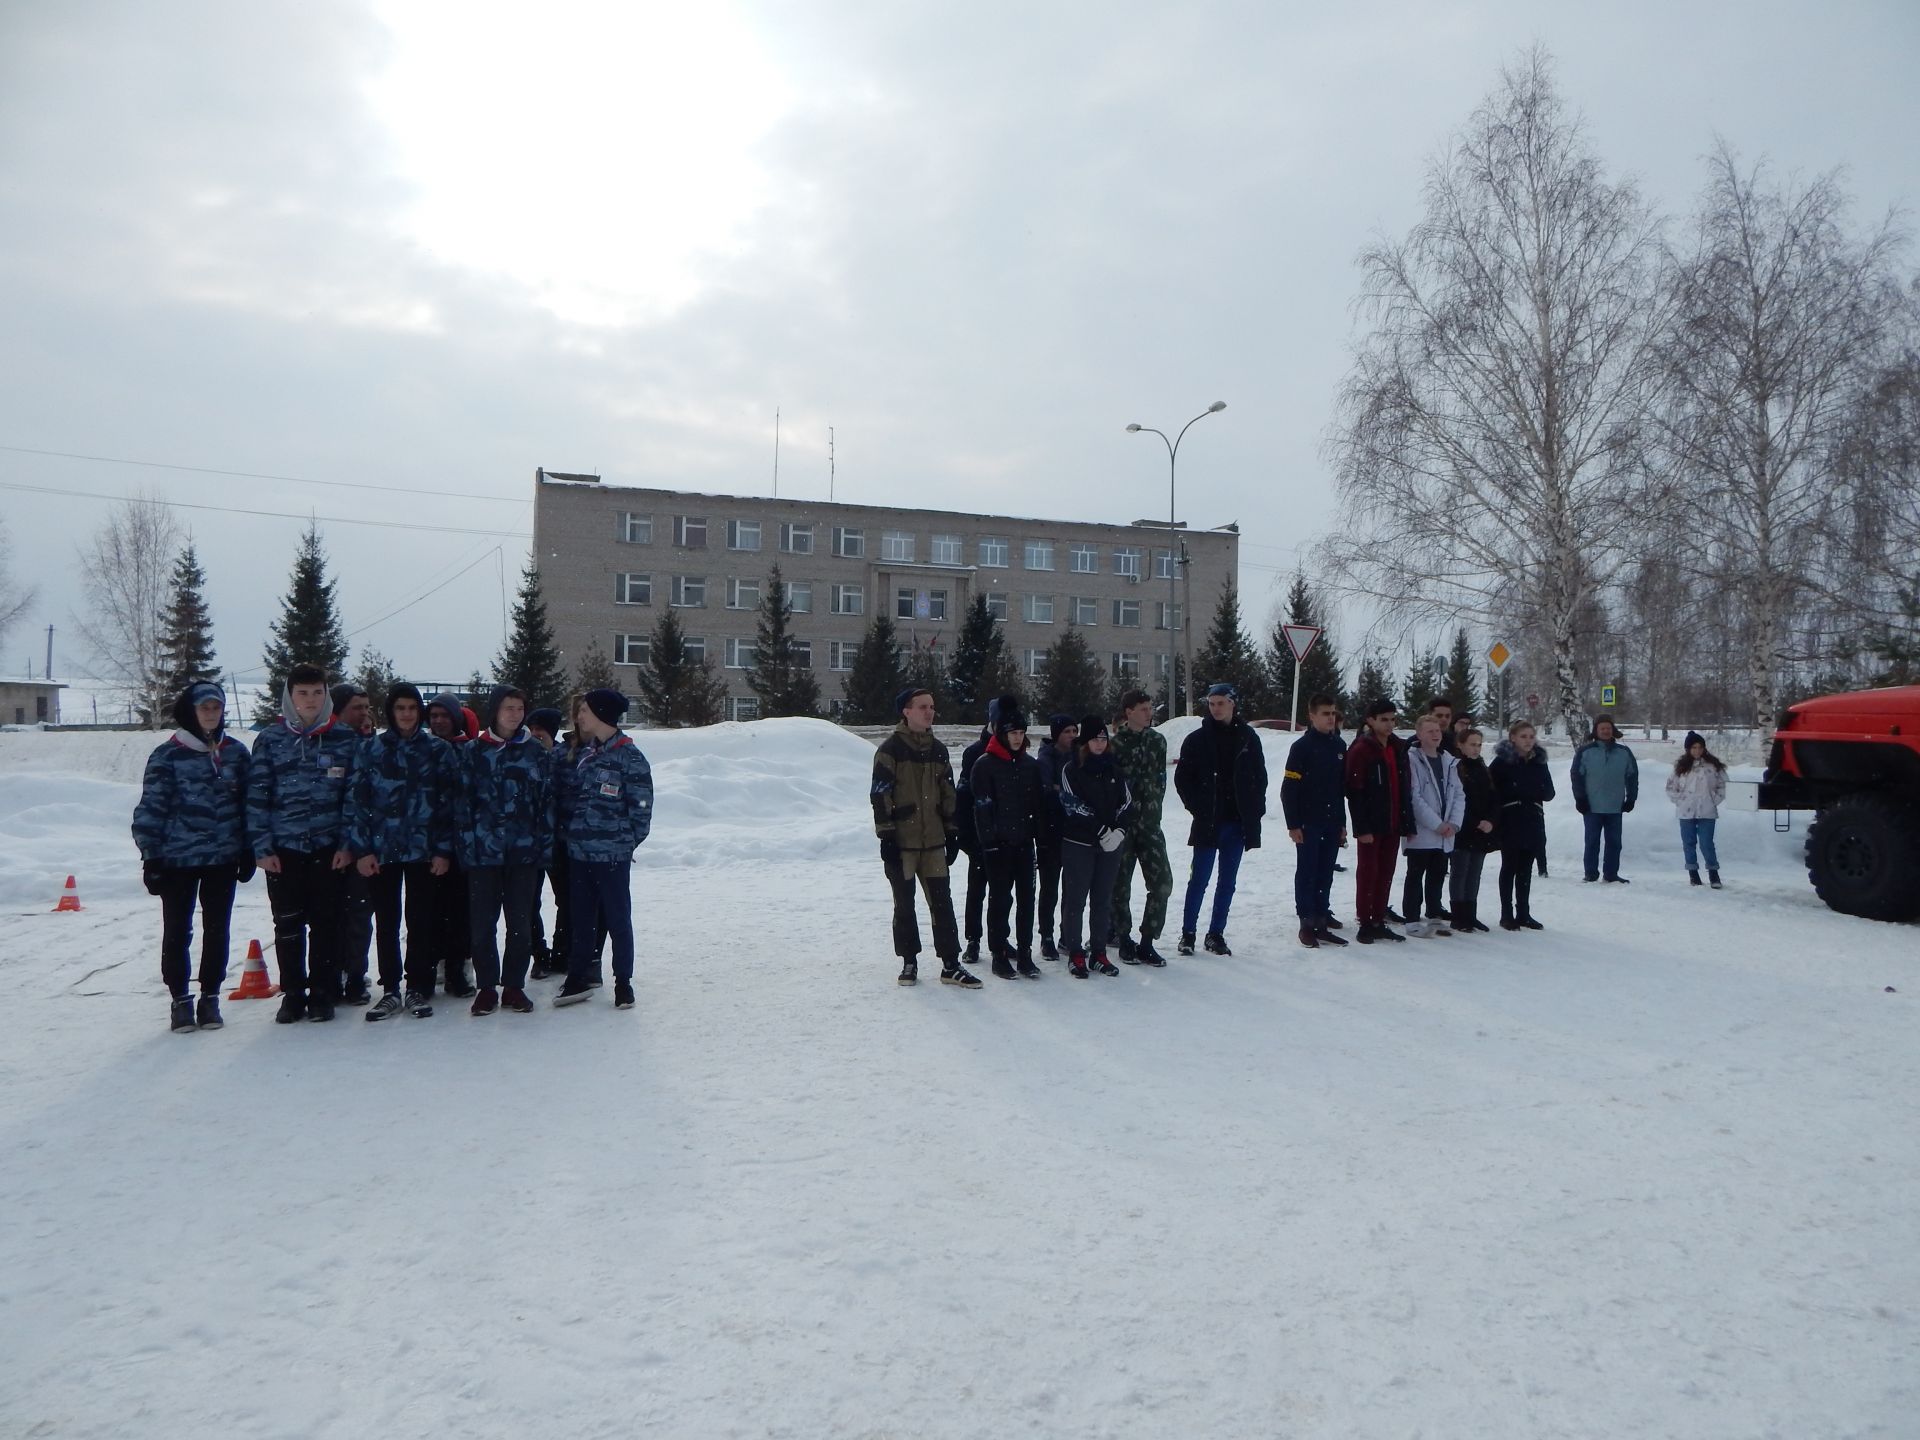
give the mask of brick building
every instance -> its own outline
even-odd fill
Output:
[[[797,499],[728,496],[605,484],[597,477],[536,471],[534,547],[550,619],[569,668],[593,635],[624,675],[642,663],[661,606],[679,607],[684,630],[727,682],[731,718],[754,718],[757,702],[746,685],[762,588],[777,562],[794,608],[794,626],[829,701],[839,701],[842,679],[877,605],[893,616],[903,643],[950,652],[974,594],[984,594],[1025,672],[1037,675],[1043,653],[1069,622],[1081,630],[1108,673],[1139,675],[1157,689],[1168,664],[1168,525],[1032,519]],[[1191,655],[1191,605],[1200,606],[1202,628],[1226,578],[1238,572],[1235,528],[1175,532],[1186,554],[1173,621],[1182,655]]]

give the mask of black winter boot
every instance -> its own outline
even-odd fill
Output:
[[[994,957],[991,964],[991,972],[996,978],[1011,979],[1017,978],[1010,955],[1001,954]]]
[[[1709,870],[1709,879],[1711,888],[1718,889],[1723,888],[1721,878],[1717,869]]]
[[[1690,886],[1693,887],[1701,887],[1703,882],[1698,869],[1689,869],[1688,873]]]

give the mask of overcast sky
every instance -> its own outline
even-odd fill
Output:
[[[221,661],[254,678],[303,521],[320,515],[353,641],[437,679],[488,666],[529,540],[533,468],[599,470],[609,481],[767,494],[780,409],[782,494],[826,496],[828,426],[837,431],[839,499],[1120,521],[1166,511],[1165,450],[1126,422],[1173,428],[1223,398],[1181,449],[1181,518],[1241,525],[1248,620],[1262,626],[1299,553],[1334,516],[1320,445],[1353,334],[1354,256],[1370,234],[1412,224],[1424,163],[1524,45],[1543,40],[1605,163],[1675,213],[1690,205],[1715,134],[1792,172],[1847,165],[1861,222],[1920,197],[1920,6],[1885,4],[1092,4],[373,3],[100,3],[0,4],[0,446],[298,478],[244,478],[0,450],[0,495],[16,568],[41,598],[0,656],[0,674],[19,675],[57,626],[56,672],[76,671],[74,549],[116,496],[150,488],[183,508],[207,567]]]

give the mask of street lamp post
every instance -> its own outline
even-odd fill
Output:
[[[1169,691],[1168,720],[1179,710],[1180,687],[1176,664],[1177,630],[1174,621],[1177,605],[1175,584],[1178,567],[1175,561],[1176,526],[1175,487],[1177,452],[1180,442],[1193,423],[1226,408],[1225,401],[1216,401],[1205,411],[1188,422],[1171,441],[1161,430],[1131,422],[1125,428],[1128,433],[1150,433],[1160,436],[1169,452],[1169,608],[1167,617],[1168,643]]]

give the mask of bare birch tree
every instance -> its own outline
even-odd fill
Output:
[[[1847,199],[1836,171],[1796,185],[1775,182],[1762,164],[1745,170],[1724,141],[1708,160],[1709,178],[1689,251],[1671,256],[1671,330],[1664,344],[1672,390],[1659,435],[1688,498],[1686,534],[1703,573],[1739,597],[1749,628],[1747,676],[1753,722],[1762,736],[1770,735],[1778,713],[1781,676],[1797,663],[1819,659],[1794,641],[1822,633],[1807,612],[1835,602],[1845,609],[1858,577],[1827,563],[1851,528],[1841,466],[1845,438],[1881,365],[1903,297],[1891,264],[1903,240],[1891,218],[1859,240],[1846,230]]]
[[[1424,216],[1404,241],[1375,243],[1359,258],[1365,281],[1357,309],[1372,322],[1339,395],[1339,417],[1329,443],[1345,509],[1336,555],[1347,577],[1391,605],[1477,620],[1491,629],[1528,628],[1544,633],[1551,652],[1554,708],[1575,737],[1587,730],[1577,646],[1580,619],[1632,559],[1650,478],[1642,457],[1645,431],[1663,379],[1654,340],[1663,331],[1658,222],[1629,181],[1610,181],[1554,88],[1550,57],[1538,47],[1522,55],[1428,170]]]
[[[156,496],[144,495],[120,501],[77,555],[87,598],[85,610],[74,617],[76,626],[91,655],[89,675],[108,684],[128,702],[142,723],[151,724],[166,714],[171,697],[164,694],[165,656],[162,642],[169,577],[181,540],[180,529],[168,507]]]
[[[36,593],[31,587],[22,587],[16,580],[4,521],[0,521],[0,642],[4,640],[32,604]]]

